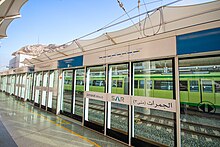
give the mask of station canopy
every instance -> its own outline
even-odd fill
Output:
[[[26,1],[27,3],[27,0],[0,0],[0,39],[6,37],[7,37],[6,32],[7,28],[12,21],[17,18],[21,17],[20,12],[19,12],[22,6]]]
[[[103,49],[107,49],[114,46],[119,44],[123,44],[127,43],[127,46],[132,41],[144,38],[148,38],[155,37],[156,35],[174,31],[182,28],[200,24],[213,21],[217,18],[219,18],[220,12],[220,1],[215,1],[209,3],[187,6],[168,6],[159,8],[151,12],[149,18],[148,16],[143,20],[134,25],[124,29],[117,31],[113,32],[105,33],[98,37],[93,39],[83,40],[74,40],[71,42],[66,44],[60,45],[57,49],[52,52],[46,52],[35,58],[29,59],[25,59],[22,63],[29,65],[58,60],[75,56],[80,55],[84,52],[95,50]]]

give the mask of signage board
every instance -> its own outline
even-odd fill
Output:
[[[41,71],[50,70],[57,69],[57,64],[58,66],[57,61],[53,61],[55,62],[51,62],[38,64],[35,65],[35,71]]]
[[[67,68],[74,67],[83,66],[83,56],[81,55],[82,56],[78,56],[74,57],[61,60],[58,60],[58,68]]]
[[[177,36],[177,53],[178,55],[189,54],[205,52],[215,51],[219,51],[220,49],[220,28],[215,28],[213,29],[206,30],[190,33],[186,34]]]
[[[124,95],[120,94],[102,93],[97,92],[85,91],[84,94],[84,98],[94,99],[96,100],[105,101],[122,104],[129,105],[137,106],[138,107],[142,107],[146,108],[159,110],[171,112],[176,112],[176,100],[171,99],[157,98],[152,97],[134,96]]]
[[[87,98],[96,100],[105,101],[106,101],[107,94],[105,93],[93,92],[89,91],[85,91],[84,93],[84,97]]]
[[[128,95],[116,94],[112,94],[108,93],[108,101],[121,104],[125,104],[130,105],[130,96]]]
[[[131,104],[135,106],[148,108],[152,109],[163,110],[163,111],[176,112],[176,100],[171,99],[155,98],[146,97],[138,96],[131,96]]]

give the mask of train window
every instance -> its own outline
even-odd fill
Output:
[[[179,87],[180,85],[180,91],[188,91],[188,85],[187,81],[180,81],[179,85],[180,83]]]
[[[199,91],[198,82],[199,81],[190,81],[190,92],[198,92]]]
[[[95,92],[105,92],[105,86],[104,88],[105,84],[104,85],[105,77],[105,66],[97,66],[95,67],[88,67],[87,70],[87,81],[89,81],[89,87],[88,85],[86,86],[87,90]]]
[[[94,81],[93,86],[105,86],[105,81],[103,80],[94,80],[93,83]]]
[[[202,84],[203,92],[207,92],[208,93],[212,92],[212,81],[210,80],[205,80],[201,82],[203,83]]]
[[[220,93],[220,81],[215,81],[215,93]]]
[[[152,80],[148,81],[146,81],[146,89],[152,89]]]
[[[172,90],[173,89],[173,85],[172,81],[167,81],[163,80],[159,81],[160,80],[155,80],[154,83],[154,89],[163,90]]]
[[[76,80],[76,85],[84,85],[84,81],[82,80]]]
[[[122,87],[123,82],[121,81],[123,80],[118,80],[117,83],[117,87]]]
[[[144,80],[139,80],[139,87],[140,89],[144,89],[144,84],[145,86]]]
[[[154,89],[161,89],[161,81],[155,80],[154,83]]]
[[[112,87],[117,87],[117,85],[116,80],[113,80],[112,83]]]
[[[138,80],[134,80],[134,88],[138,88]]]

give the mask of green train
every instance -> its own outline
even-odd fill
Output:
[[[191,106],[197,106],[200,102],[205,101],[215,105],[215,106],[220,107],[220,73],[216,72],[214,72],[207,74],[180,74],[180,100],[182,104],[187,104]],[[134,76],[134,80],[133,84],[134,90],[133,92],[135,96],[143,96],[150,97],[163,98],[172,99],[174,94],[173,89],[173,79],[171,74],[163,75],[159,74],[147,75],[140,74]],[[122,75],[118,76],[112,76],[112,84],[111,93],[122,94],[128,94],[128,80],[127,76]],[[90,80],[90,87],[89,91],[101,92],[105,92],[105,76],[93,76]],[[84,84],[83,77],[77,77],[76,82],[76,92],[84,92]],[[64,90],[71,90],[72,85],[72,81],[70,77],[65,77]]]

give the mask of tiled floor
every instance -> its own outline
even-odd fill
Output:
[[[0,131],[0,137],[5,135],[8,140],[4,139],[2,140],[6,143],[12,143],[11,146],[15,146],[24,147],[48,147],[52,146],[67,147],[71,146],[72,147],[87,147],[91,146],[98,147],[102,146],[105,147],[122,147],[126,145],[111,139],[103,135],[82,127],[78,124],[55,115],[33,107],[33,106],[26,102],[22,102],[17,100],[12,96],[8,96],[1,92],[0,93],[0,121],[3,125],[0,124],[5,131]],[[0,142],[0,147],[5,145]],[[9,133],[11,136],[10,138]]]

